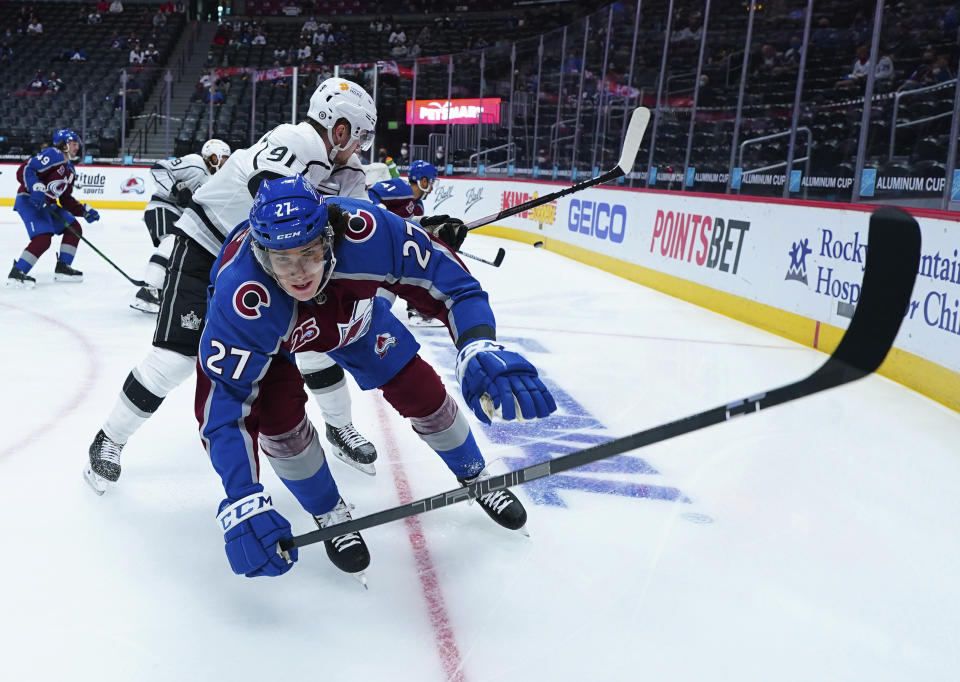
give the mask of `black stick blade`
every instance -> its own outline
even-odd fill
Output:
[[[876,371],[885,359],[898,332],[908,307],[919,266],[921,243],[920,229],[916,220],[906,212],[898,208],[884,207],[873,212],[870,220],[866,260],[860,298],[847,331],[830,359],[814,376],[842,369],[856,374],[856,378]]]

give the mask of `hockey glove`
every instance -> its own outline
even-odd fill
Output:
[[[520,420],[546,417],[556,410],[556,404],[552,396],[538,376],[537,370],[523,357],[490,340],[477,340],[469,343],[460,350],[457,360],[457,377],[464,397],[468,405],[480,421],[489,425],[495,416],[505,421],[516,419]]]
[[[46,198],[46,184],[37,182],[32,186],[30,193],[30,200],[36,207],[41,209],[45,207],[47,203]]]
[[[441,214],[422,218],[420,222],[421,226],[426,228],[452,250],[457,252],[465,239],[468,231],[462,220]]]
[[[100,217],[99,213],[95,209],[91,208],[88,204],[83,204],[83,212],[82,216],[88,223],[92,223],[98,221]]]
[[[262,485],[256,484],[251,494],[238,500],[226,499],[221,502],[217,518],[224,533],[226,554],[231,567],[236,574],[251,577],[281,575],[289,570],[298,557],[296,548],[289,551],[289,560],[279,553],[278,540],[292,537],[291,525],[284,517],[274,510],[271,497],[263,491]]]
[[[183,183],[178,183],[174,188],[173,194],[176,204],[181,208],[187,208],[192,197],[192,190]]]

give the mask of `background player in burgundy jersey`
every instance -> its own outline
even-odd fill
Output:
[[[50,247],[53,235],[62,235],[54,276],[57,281],[82,281],[82,272],[71,267],[82,230],[74,216],[83,216],[88,223],[99,219],[99,214],[87,205],[80,204],[71,194],[76,174],[72,161],[78,156],[80,137],[73,130],[61,129],[53,134],[53,146],[44,149],[20,166],[16,173],[19,185],[14,208],[23,221],[30,240],[20,257],[14,263],[7,280],[7,286],[34,287],[37,280],[28,274],[39,258]],[[66,229],[68,224],[74,232]]]

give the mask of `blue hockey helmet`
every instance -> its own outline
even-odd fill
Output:
[[[71,141],[76,141],[79,145],[81,142],[80,136],[74,131],[69,129],[59,129],[54,132],[52,139],[53,146],[58,147]]]
[[[411,163],[408,173],[408,178],[411,185],[415,184],[424,195],[428,194],[432,191],[438,176],[438,172],[435,166],[431,163],[420,160],[416,160]]]
[[[285,282],[305,276],[311,277],[322,272],[323,278],[313,295],[320,292],[329,280],[336,262],[333,252],[334,233],[329,221],[329,211],[324,199],[299,175],[262,181],[249,214],[254,254],[261,266],[286,289]]]
[[[417,182],[422,178],[426,178],[431,181],[435,181],[438,176],[438,171],[434,165],[426,161],[416,160],[411,163],[408,174],[409,180]]]

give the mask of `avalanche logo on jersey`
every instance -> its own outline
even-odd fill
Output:
[[[349,214],[350,216],[347,222],[347,227],[344,237],[348,240],[355,243],[361,243],[366,241],[371,238],[376,229],[376,220],[372,214],[359,208],[355,213]]]
[[[66,177],[61,179],[55,179],[47,183],[45,194],[55,199],[59,198],[70,186],[73,179],[73,173],[68,173]]]
[[[337,323],[340,340],[336,348],[345,346],[355,341],[366,334],[369,330],[372,321],[373,307],[373,299],[366,299],[364,300],[355,302],[350,320],[345,323]]]
[[[391,347],[397,345],[398,341],[394,336],[387,332],[376,335],[375,351],[380,358],[383,358]]]
[[[291,334],[290,351],[295,352],[310,341],[316,338],[319,334],[319,330],[315,318],[311,317],[298,325]]]
[[[121,186],[121,192],[125,194],[131,193],[140,194],[145,194],[145,184],[143,179],[137,176],[131,176],[123,182]]]
[[[233,296],[233,306],[236,313],[245,319],[252,320],[261,317],[260,308],[270,306],[270,295],[266,288],[258,281],[246,281],[237,288]]]

